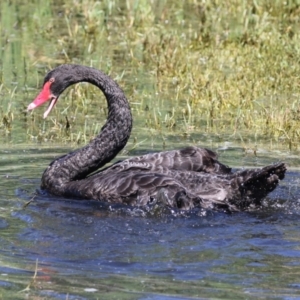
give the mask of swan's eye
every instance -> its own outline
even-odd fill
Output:
[[[49,81],[49,83],[53,83],[55,80],[54,76],[53,78],[52,76]]]

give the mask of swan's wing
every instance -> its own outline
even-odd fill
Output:
[[[85,179],[78,181],[70,182],[66,184],[67,195],[86,199],[103,200],[109,202],[130,204],[131,205],[145,205],[152,201],[155,197],[157,192],[161,189],[164,188],[168,189],[168,198],[173,200],[177,192],[185,190],[185,187],[177,180],[169,176],[163,174],[128,170],[125,171],[113,173],[114,172],[103,173],[99,173]]]
[[[244,210],[251,206],[252,204],[257,205],[270,192],[275,189],[281,179],[283,179],[286,167],[283,162],[260,169],[244,170],[236,172],[235,174],[224,175],[212,174],[190,171],[180,171],[168,170],[167,174],[151,172],[144,172],[132,169],[118,172],[99,173],[82,180],[66,183],[65,196],[76,197],[87,199],[101,200],[116,203],[123,203],[131,205],[146,205],[160,198],[167,206],[183,209],[188,209],[195,206],[212,209],[219,209],[231,211]],[[156,197],[163,193],[162,197]]]
[[[225,165],[224,165],[217,160],[217,154],[210,150],[204,148],[192,147],[186,147],[186,148],[179,150],[166,151],[157,153],[153,153],[127,159],[121,162],[119,162],[106,169],[105,172],[111,172],[109,171],[118,172],[128,170],[134,170],[149,171],[164,174],[168,173],[169,170],[184,171],[191,171],[208,173],[219,174],[230,174],[232,169]]]
[[[167,174],[148,172],[143,172],[132,169],[114,173],[112,172],[95,174],[88,178],[75,182],[71,182],[67,184],[70,195],[74,194],[78,197],[89,199],[102,200],[115,203],[125,203],[131,205],[144,205],[151,204],[152,201],[157,201],[157,196],[163,190],[164,197],[162,197],[168,206],[183,209],[189,209],[195,206],[200,206],[204,208],[226,208],[232,210],[236,210],[227,200],[228,191],[231,187],[230,182],[225,176],[207,174],[190,171],[175,171],[169,170]]]

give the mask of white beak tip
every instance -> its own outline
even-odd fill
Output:
[[[27,110],[28,111],[32,110],[37,107],[33,102],[32,103],[28,105]]]

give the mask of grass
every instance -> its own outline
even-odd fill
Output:
[[[4,103],[1,115],[2,125],[0,129],[3,135],[14,129],[14,122],[24,122],[24,117],[13,103],[25,103],[21,95],[25,87],[40,87],[44,72],[62,63],[77,63],[96,66],[115,78],[123,88],[131,103],[134,118],[139,130],[135,128],[132,136],[141,142],[150,131],[152,137],[160,136],[165,142],[170,135],[195,140],[198,133],[228,141],[240,142],[250,139],[251,145],[262,142],[283,145],[290,150],[298,148],[299,140],[299,60],[300,42],[298,30],[300,1],[271,1],[267,0],[247,1],[164,1],[140,1],[136,0],[95,2],[90,0],[77,1],[66,1],[59,7],[55,3],[44,5],[30,1],[27,9],[17,2],[8,8],[5,3],[1,4],[3,12],[11,15],[0,21],[2,26],[17,24],[14,29],[7,30],[1,40],[2,47],[6,38],[5,50],[2,55],[1,91],[13,96]],[[65,96],[65,100],[46,123],[41,119],[42,109],[26,117],[24,127],[29,138],[41,142],[56,141],[80,144],[86,142],[95,135],[103,123],[97,120],[94,108],[100,105],[101,117],[104,121],[106,114],[106,101],[96,102],[99,95],[97,90],[85,85],[72,87]],[[21,41],[22,64],[16,67],[17,91],[10,87],[13,75],[5,69],[4,58],[14,59],[7,54],[15,45],[7,40],[14,33]],[[20,14],[11,14],[19,6],[25,10]],[[27,98],[34,97],[34,93],[29,89]],[[37,30],[39,37],[33,38]]]

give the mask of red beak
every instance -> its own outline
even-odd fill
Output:
[[[28,111],[31,110],[32,110],[46,102],[50,100],[51,100],[49,106],[45,112],[43,116],[45,118],[47,117],[53,108],[56,103],[58,98],[51,94],[50,86],[52,82],[49,81],[45,83],[42,90],[32,103],[30,103],[27,109]]]

